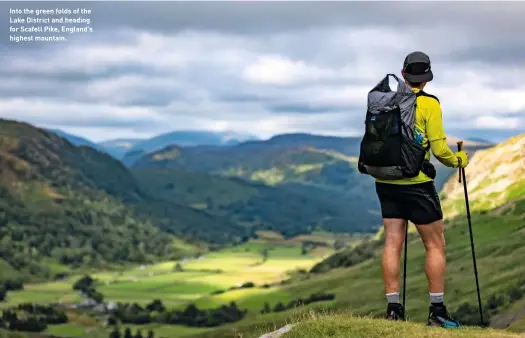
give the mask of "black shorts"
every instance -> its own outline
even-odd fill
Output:
[[[381,206],[383,218],[397,218],[409,220],[416,225],[428,224],[436,221],[442,219],[443,215],[438,194],[435,188],[433,181],[423,183],[404,185],[393,184],[376,182],[376,190]]]

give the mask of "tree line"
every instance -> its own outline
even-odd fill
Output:
[[[23,290],[23,283],[21,280],[17,279],[8,279],[0,283],[0,302],[5,300],[7,296],[8,291],[12,291]]]
[[[190,304],[183,310],[168,310],[164,305],[160,299],[155,299],[144,307],[136,303],[117,303],[116,309],[110,311],[108,322],[109,325],[117,325],[117,323],[142,325],[154,322],[166,324],[174,324],[198,327],[211,327],[240,320],[246,315],[247,311],[239,309],[235,302],[212,309],[202,310],[197,308],[194,304]],[[90,275],[85,275],[73,284],[73,289],[81,292],[90,298],[100,303],[104,300],[104,296],[95,289],[96,281]],[[243,285],[243,287],[253,287],[254,283],[248,282]]]
[[[147,335],[143,335],[141,330],[137,328],[135,335],[133,335],[131,329],[126,327],[123,333],[117,328],[114,328],[112,332],[111,331],[108,338],[155,338],[155,333],[151,330],[148,331]]]
[[[192,327],[213,327],[228,323],[232,323],[240,320],[245,317],[247,310],[240,310],[235,302],[212,309],[199,309],[193,304],[188,304],[184,310],[169,310],[163,305],[161,300],[157,299],[143,307],[136,303],[131,304],[127,303],[119,303],[116,310],[112,311],[108,321],[109,325],[116,325],[120,322],[122,324],[129,324],[142,325],[151,323],[155,323],[173,325],[182,325]]]
[[[315,293],[311,294],[308,298],[304,299],[298,298],[300,299],[295,299],[290,301],[285,305],[280,300],[272,309],[268,302],[265,302],[263,309],[261,311],[262,314],[273,312],[280,312],[298,307],[307,305],[316,302],[335,300],[335,294],[330,294],[324,293],[320,293]]]
[[[48,305],[38,305],[30,303],[24,303],[17,306],[6,309],[2,312],[2,317],[0,320],[0,328],[7,329],[13,331],[38,332],[42,332],[46,330],[48,325],[53,324],[64,324],[68,322],[68,318],[64,311],[60,310]]]

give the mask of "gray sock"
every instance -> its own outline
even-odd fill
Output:
[[[400,293],[398,292],[393,292],[395,293],[390,293],[386,294],[386,296],[388,303],[400,303]]]
[[[444,293],[429,293],[430,297],[430,302],[434,304],[444,303]]]

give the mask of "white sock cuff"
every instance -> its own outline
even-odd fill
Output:
[[[399,292],[395,292],[393,293],[387,293],[386,296],[391,296],[398,295],[401,293]]]
[[[442,293],[429,293],[430,296],[443,296],[444,294],[444,292],[440,292]]]

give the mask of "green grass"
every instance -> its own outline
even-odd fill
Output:
[[[372,338],[393,337],[416,338],[472,338],[476,337],[483,338],[497,338],[524,337],[521,335],[489,329],[463,328],[451,330],[436,328],[428,328],[421,324],[398,322],[393,322],[375,319],[354,317],[350,314],[314,316],[303,320],[289,332],[281,336],[283,338],[317,338],[323,337],[358,338]]]
[[[149,330],[154,331],[155,337],[160,338],[162,337],[167,338],[177,337],[178,338],[189,337],[201,333],[210,331],[210,328],[190,328],[178,325],[168,325],[150,324],[146,325],[123,325],[120,330],[122,337],[125,328],[130,328],[134,336],[139,329],[144,337],[146,337]],[[77,338],[107,338],[113,329],[111,328],[85,326],[73,324],[65,324],[61,325],[53,325],[48,328],[45,333],[55,335],[60,337]]]
[[[46,333],[57,336],[72,337],[70,338],[78,337],[82,337],[86,334],[87,328],[79,325],[73,324],[67,323],[69,324],[53,325],[49,326],[47,330],[46,329]]]
[[[202,330],[164,325],[157,329],[166,331],[166,337],[182,337],[195,334],[205,337],[223,337],[221,331],[230,334],[236,330],[248,338],[255,332],[259,334],[286,323],[280,319],[288,320],[296,310],[264,315],[258,314],[266,301],[272,307],[279,302],[285,303],[293,299],[308,297],[315,292],[327,292],[336,294],[336,301],[316,303],[310,306],[336,310],[352,310],[355,314],[377,316],[383,313],[385,304],[380,266],[380,249],[376,253],[376,257],[351,268],[338,269],[322,274],[296,275],[293,283],[265,288],[259,287],[265,283],[276,282],[289,278],[289,271],[301,267],[307,269],[326,256],[313,253],[301,256],[300,247],[292,240],[284,241],[274,234],[268,233],[263,239],[255,240],[240,246],[207,254],[200,259],[191,260],[182,264],[184,272],[173,272],[174,262],[167,262],[116,272],[102,272],[94,276],[102,282],[99,288],[107,299],[145,304],[155,297],[161,298],[169,307],[181,307],[190,302],[195,302],[199,308],[215,307],[235,300],[240,307],[249,310],[247,318],[239,323],[228,325],[224,328]],[[506,294],[509,288],[525,280],[525,266],[519,263],[525,252],[524,219],[514,215],[499,216],[487,214],[473,216],[473,225],[482,295],[484,301],[492,294]],[[446,301],[452,311],[464,302],[476,303],[475,287],[469,241],[468,227],[463,217],[448,225],[445,235],[447,243],[447,280]],[[411,322],[424,322],[428,310],[428,297],[424,267],[424,250],[420,238],[410,240],[408,251],[407,316]],[[73,280],[26,286],[26,291],[10,293],[9,303],[25,301],[50,302],[57,299],[72,300],[78,296],[70,290]],[[359,337],[359,331],[348,331],[348,326],[353,326],[356,322],[344,322],[337,316],[331,319],[325,317],[320,323],[308,322],[302,330],[312,329],[316,324],[323,333],[328,323],[340,323],[333,336]],[[216,295],[210,295],[212,291],[240,285],[247,281],[254,282],[257,287],[230,291]],[[437,338],[442,336],[415,324],[408,324],[407,336],[432,332]],[[107,329],[87,327],[84,336],[98,338],[97,333],[102,338]],[[518,304],[500,309],[500,313],[493,317],[495,321],[513,312]],[[358,320],[364,332],[371,332],[376,321]],[[525,328],[525,321],[519,320],[512,323],[508,330],[518,331]],[[83,328],[73,323],[70,329],[73,338]],[[475,331],[462,329],[460,337],[474,337]],[[269,249],[269,259],[263,263],[261,252],[265,247]],[[393,328],[377,328],[377,335],[387,335]],[[49,329],[69,331],[68,325]],[[518,202],[515,208],[521,211],[523,202]],[[297,336],[306,333],[297,330]]]
[[[0,338],[28,338],[27,336],[21,333],[8,331],[2,330],[0,328]],[[37,338],[42,336],[34,336],[31,338]]]
[[[375,258],[353,267],[334,270],[324,274],[303,276],[303,280],[297,280],[292,284],[265,290],[243,290],[242,295],[237,296],[238,303],[250,309],[261,310],[265,302],[269,302],[271,307],[281,300],[284,304],[290,300],[308,296],[315,292],[327,292],[336,294],[336,300],[317,305],[329,309],[346,310],[350,309],[360,315],[382,316],[385,306],[380,260],[381,250],[377,250]],[[523,244],[525,240],[525,221],[518,216],[474,215],[472,220],[482,296],[484,302],[493,294],[507,296],[508,290],[521,282],[525,281],[525,266],[520,263],[525,251]],[[447,243],[447,286],[445,298],[450,310],[454,310],[465,301],[476,306],[476,291],[472,265],[468,227],[464,217],[460,217],[448,226],[445,235]],[[417,237],[409,242],[408,252],[407,291],[407,317],[412,322],[424,322],[428,313],[428,293],[424,268],[424,249],[420,239]],[[275,315],[286,318],[292,311],[277,314],[259,315],[256,310],[244,321],[236,324],[237,329],[248,337],[252,329],[251,323],[266,321],[270,323],[275,322]],[[495,322],[501,322],[507,315],[515,313],[514,305],[518,310],[525,306],[525,298],[517,304],[503,306],[498,314],[494,314],[491,319]],[[515,331],[525,328],[525,320],[521,319],[512,324],[509,329]],[[523,202],[518,202],[515,210],[521,210]],[[462,336],[466,337],[473,333],[468,331]]]
[[[275,233],[265,232],[263,236],[242,245],[206,254],[200,258],[180,262],[184,271],[174,271],[177,261],[162,262],[151,265],[136,266],[116,271],[101,271],[90,275],[98,281],[97,288],[108,301],[135,302],[144,305],[156,298],[160,298],[168,308],[182,308],[192,301],[200,308],[214,308],[235,300],[241,308],[249,310],[249,316],[255,318],[260,309],[260,305],[265,299],[273,302],[291,297],[287,292],[278,293],[279,287],[263,288],[264,284],[278,283],[289,278],[295,269],[307,269],[334,251],[330,246],[304,254],[301,253],[301,240],[315,240],[331,245],[335,240],[334,235],[327,233],[316,233],[286,240]],[[81,301],[80,295],[72,290],[72,284],[83,275],[76,275],[66,280],[26,285],[24,291],[10,292],[6,302],[0,303],[3,308],[26,302],[45,304],[57,302],[67,303]],[[58,336],[79,337],[107,338],[109,330],[102,327],[100,322],[73,317],[68,325],[51,325],[47,332]],[[170,325],[154,325],[139,326],[144,335],[150,328],[155,331],[156,337],[163,337],[177,338],[213,330]],[[230,287],[239,286],[246,282],[256,283],[254,288],[227,291]],[[355,243],[360,239],[342,235],[349,242]],[[262,252],[264,248],[268,249],[268,259],[264,262]],[[211,295],[216,290],[225,290],[223,294]],[[135,329],[139,327],[124,325]]]

